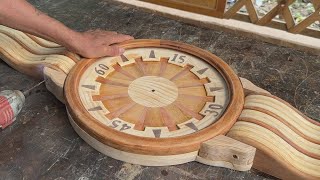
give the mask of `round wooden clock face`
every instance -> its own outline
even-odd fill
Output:
[[[66,89],[67,106],[71,117],[79,126],[93,136],[100,133],[99,137],[108,144],[114,145],[111,141],[126,141],[121,138],[133,138],[136,142],[146,140],[150,143],[163,139],[161,142],[170,146],[170,139],[177,140],[177,138],[183,139],[188,144],[188,137],[191,144],[202,139],[199,135],[206,139],[225,132],[232,126],[240,112],[243,104],[243,93],[241,88],[237,94],[234,94],[236,87],[241,87],[239,80],[229,67],[214,55],[200,49],[180,43],[167,41],[145,40],[128,43],[121,45],[127,49],[123,55],[116,57],[108,57],[92,60],[82,61],[70,74],[65,85]],[[208,127],[215,129],[207,132]],[[129,143],[134,145],[134,141]]]
[[[78,90],[83,105],[93,118],[109,127],[121,132],[137,136],[157,138],[181,136],[181,135],[190,134],[200,130],[215,122],[223,113],[229,102],[229,92],[225,81],[218,71],[207,63],[196,57],[180,51],[163,48],[146,47],[144,48],[136,48],[127,50],[122,56],[118,57],[101,58],[88,66],[81,77]]]

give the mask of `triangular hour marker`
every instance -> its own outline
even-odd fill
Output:
[[[199,130],[193,122],[191,122],[184,125],[186,125],[186,126],[196,131],[198,131]]]
[[[102,107],[100,106],[96,106],[98,107],[94,107],[87,110],[89,111],[95,111],[102,110]]]
[[[155,54],[154,50],[151,50],[149,57],[150,58],[156,58],[155,55]]]
[[[218,91],[223,89],[223,87],[210,87],[210,92]]]
[[[121,54],[121,58],[123,62],[125,62],[129,61],[126,56],[122,55]]]
[[[204,68],[204,69],[199,70],[196,72],[202,75],[204,72],[208,70],[208,68]]]
[[[93,90],[95,90],[95,85],[82,85],[82,87],[87,88]]]
[[[153,131],[154,135],[156,138],[160,138],[161,133],[161,129],[154,129]]]

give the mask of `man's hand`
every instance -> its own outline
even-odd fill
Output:
[[[66,47],[71,51],[81,55],[81,56],[89,58],[94,58],[106,56],[114,56],[121,55],[124,51],[124,49],[118,47],[116,44],[124,41],[133,39],[133,37],[128,35],[119,34],[116,32],[111,31],[95,30],[91,30],[86,32],[80,33],[79,34],[75,39],[70,42],[70,45],[67,43]]]
[[[113,56],[122,54],[125,51],[116,46],[116,44],[127,40],[133,39],[133,37],[115,33],[117,32],[110,32],[99,30],[91,31],[80,33],[69,28],[60,22],[48,16],[35,8],[25,0],[0,0],[0,24],[8,26],[52,41],[64,46],[69,50],[88,58],[95,58],[105,56]]]

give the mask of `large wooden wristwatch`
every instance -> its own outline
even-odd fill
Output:
[[[107,57],[96,59],[82,59],[77,55],[54,43],[0,25],[0,49],[2,59],[10,65],[23,73],[40,78],[45,78],[47,87],[61,102],[65,103],[69,118],[71,124],[80,137],[97,150],[111,157],[126,162],[150,166],[159,166],[179,164],[194,161],[214,166],[224,167],[242,171],[248,170],[252,167],[269,174],[284,179],[320,179],[320,123],[305,116],[289,104],[254,85],[250,81],[238,77],[224,61],[209,52],[196,47],[178,42],[162,40],[132,40],[119,45],[127,50],[123,55],[115,57]]]

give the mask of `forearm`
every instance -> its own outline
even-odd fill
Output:
[[[130,36],[101,30],[84,32],[80,33],[70,29],[55,19],[51,18],[34,7],[25,0],[0,0],[0,24],[2,24],[43,38],[49,40],[53,41],[67,48],[68,50],[89,58],[95,58],[105,56],[115,56],[123,53],[124,49],[117,46],[116,44],[134,38]]]
[[[70,29],[58,21],[50,17],[38,10],[34,7],[24,0],[0,0],[0,23],[7,26],[41,37],[55,42],[64,46],[70,45],[80,34]]]

